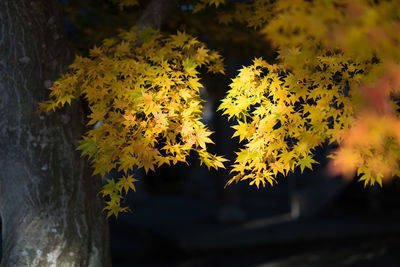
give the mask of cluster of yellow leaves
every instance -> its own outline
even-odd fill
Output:
[[[250,2],[246,1],[240,1],[235,3],[234,7],[227,5],[228,11],[224,12],[220,12],[218,18],[219,23],[226,24],[231,23],[235,21],[241,23],[247,24],[247,26],[257,29],[266,24],[273,15],[273,8],[276,1],[270,0],[259,0]]]
[[[343,136],[343,141],[340,148],[334,152],[335,161],[330,164],[334,172],[340,171],[340,172],[351,179],[357,169],[357,175],[360,175],[360,181],[364,181],[364,185],[373,185],[376,181],[381,187],[383,180],[400,174],[399,157],[400,159],[400,120],[395,116],[379,116],[375,113],[371,112],[364,112],[355,122],[350,129],[345,130]]]
[[[222,4],[225,4],[225,0],[198,0],[198,1],[194,7],[193,12],[194,13],[196,13],[202,10],[208,6],[213,6],[217,7]]]
[[[348,89],[347,79],[357,74],[357,69],[348,67],[357,65],[353,62],[340,61],[339,55],[322,55],[317,59],[321,65],[313,74],[301,80],[294,73],[287,71],[280,65],[271,65],[260,59],[255,59],[253,65],[241,69],[238,77],[234,78],[230,86],[231,88],[220,106],[224,113],[237,121],[237,125],[233,126],[235,130],[234,137],[238,136],[240,141],[246,140],[245,148],[239,151],[232,171],[237,173],[228,183],[235,181],[250,179],[250,184],[263,185],[267,182],[272,185],[277,175],[281,174],[285,175],[299,166],[302,172],[306,168],[312,168],[312,164],[317,162],[312,158],[314,149],[328,140],[332,142],[341,140],[342,136],[338,134],[341,129],[346,128],[351,124],[354,111],[351,97]],[[326,64],[328,62],[337,60],[336,64]],[[340,72],[341,76],[336,75]]]
[[[95,127],[86,133],[79,148],[83,155],[88,155],[95,173],[103,176],[115,168],[124,175],[116,183],[111,179],[100,193],[110,198],[105,209],[109,211],[108,216],[127,210],[121,206],[122,190],[134,189],[131,173],[134,167],[144,168],[146,172],[164,164],[184,162],[191,151],[197,152],[201,161],[209,168],[221,168],[225,160],[222,157],[210,154],[206,149],[207,144],[213,141],[208,137],[212,134],[201,121],[202,106],[198,88],[202,87],[199,81],[199,68],[205,66],[213,73],[223,73],[223,63],[219,54],[206,48],[204,44],[182,32],[175,35],[165,36],[149,28],[133,28],[129,31],[123,32],[116,38],[106,39],[101,46],[91,49],[88,57],[77,57],[70,67],[70,73],[66,74],[56,81],[51,89],[50,100],[39,105],[42,111],[51,111],[82,96],[87,100],[91,111],[88,124]]]
[[[118,5],[118,6],[122,11],[125,7],[126,8],[134,6],[139,5],[139,4],[138,0],[113,0],[114,3]]]
[[[382,1],[362,0],[347,1],[343,0],[282,0],[276,1],[260,0],[250,4],[246,3],[238,4],[234,12],[226,15],[225,21],[230,22],[229,16],[234,15],[236,20],[242,21],[253,27],[261,29],[271,43],[279,49],[278,66],[270,66],[258,59],[253,66],[242,69],[238,77],[234,79],[230,91],[220,107],[231,117],[235,117],[238,121],[235,135],[247,141],[246,148],[239,152],[233,171],[239,173],[229,182],[247,179],[251,179],[257,186],[265,180],[271,183],[278,172],[284,174],[298,166],[303,170],[313,163],[311,149],[321,144],[326,140],[339,143],[340,148],[334,155],[334,164],[340,173],[350,175],[356,170],[366,184],[382,183],[382,179],[399,173],[400,141],[394,132],[399,130],[398,126],[400,122],[397,105],[391,101],[391,97],[399,92],[400,56],[398,32],[400,28],[400,2],[395,0]],[[266,68],[268,72],[263,72],[261,68]]]
[[[104,186],[101,192],[103,198],[109,197],[109,201],[106,201],[106,205],[104,209],[107,211],[107,219],[113,214],[116,218],[120,212],[125,212],[130,211],[128,207],[121,206],[121,201],[123,198],[123,191],[126,195],[129,190],[136,191],[134,184],[135,180],[132,175],[126,175],[118,180],[116,184],[115,179],[106,179],[107,183]]]

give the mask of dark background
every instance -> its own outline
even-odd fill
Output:
[[[363,184],[356,181],[344,181],[339,177],[329,177],[326,172],[326,156],[332,148],[326,147],[316,152],[319,163],[314,172],[306,171],[301,176],[298,172],[278,179],[278,184],[259,189],[244,182],[224,188],[229,177],[229,170],[209,171],[194,158],[189,160],[189,166],[184,164],[158,169],[156,173],[144,174],[142,170],[136,170],[137,193],[130,194],[126,200],[133,212],[110,219],[111,245],[113,266],[400,266],[400,260],[396,254],[400,247],[398,240],[399,235],[400,181],[396,179],[385,184],[383,188],[377,186],[364,188]],[[242,65],[250,64],[253,58],[261,56],[273,63],[275,55],[274,51],[257,32],[238,24],[227,26],[219,25],[215,19],[219,11],[207,10],[195,15],[191,13],[192,1],[182,1],[163,27],[163,31],[173,33],[184,30],[218,51],[225,57],[226,76],[204,74],[203,79],[205,90],[201,93],[206,100],[204,108],[204,121],[215,132],[212,137],[216,144],[211,150],[232,160],[238,147],[238,139],[231,139],[232,131],[226,117],[215,111],[227,89],[231,78],[235,76]],[[89,49],[106,37],[116,34],[115,28],[129,29],[140,15],[140,8],[132,8],[122,11],[108,1],[74,0],[63,0],[65,15],[63,20],[71,45],[78,54],[85,55]],[[147,1],[140,1],[144,7]]]

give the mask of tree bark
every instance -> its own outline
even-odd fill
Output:
[[[143,13],[135,25],[140,26],[146,26],[151,27],[158,30],[162,27],[168,17],[176,6],[179,0],[152,0],[146,7]]]
[[[61,111],[40,115],[34,114],[38,107],[37,103],[46,99],[48,94],[46,90],[72,60],[72,56],[66,45],[61,24],[57,0],[1,0],[0,5],[0,207],[2,221],[2,233],[3,251],[2,266],[110,266],[107,223],[101,211],[102,203],[97,194],[101,186],[101,180],[95,177],[91,177],[84,161],[76,150],[76,140],[80,139],[83,131],[82,117],[78,104],[74,104]]]

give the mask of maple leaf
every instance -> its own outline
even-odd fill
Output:
[[[269,167],[272,171],[275,176],[279,173],[285,174],[285,167],[283,163],[279,161],[277,161],[269,163]]]
[[[208,62],[208,54],[209,50],[203,47],[201,47],[197,49],[195,56],[195,58],[199,65],[201,65]]]
[[[240,174],[237,174],[239,175],[236,175],[230,179],[228,181],[225,185],[224,188],[225,188],[234,182],[237,183],[240,181],[242,176],[244,175]]]
[[[176,35],[171,35],[171,44],[177,47],[183,47],[185,43],[185,42],[189,40],[189,36],[184,32],[180,32],[178,31]]]
[[[201,128],[194,131],[194,135],[192,137],[197,147],[198,146],[199,146],[204,149],[206,148],[206,143],[213,143],[213,141],[209,138],[207,137],[209,136],[213,133],[212,132],[205,130],[207,129]]]
[[[87,125],[93,125],[100,121],[103,121],[107,113],[107,111],[105,110],[93,110],[92,108],[92,113],[88,116],[90,119]]]
[[[152,113],[154,110],[156,106],[156,105],[153,100],[153,96],[150,94],[149,94],[142,92],[142,97],[139,99],[142,99],[144,106],[144,110],[146,114]]]
[[[229,161],[221,156],[219,156],[213,155],[212,157],[213,163],[213,167],[216,169],[220,168],[225,169],[225,167],[223,163],[227,161]]]
[[[234,137],[239,136],[239,140],[240,142],[245,139],[247,138],[245,137],[251,136],[254,131],[254,129],[246,123],[244,122],[239,122],[238,125],[232,126],[233,129],[235,129],[235,133],[231,136]]]
[[[302,174],[303,172],[306,167],[312,170],[312,163],[319,163],[313,159],[312,158],[310,155],[308,155],[304,157],[300,159],[299,159],[298,163],[300,167],[301,171]]]
[[[117,219],[120,212],[127,212],[129,210],[128,207],[122,207],[118,204],[120,203],[114,203],[110,201],[111,202],[106,202],[106,205],[103,211],[108,210],[107,214],[107,218],[111,217],[113,214]]]
[[[109,196],[115,195],[119,190],[118,191],[117,183],[116,185],[114,179],[106,179],[107,183],[106,184],[100,192],[101,193],[103,197],[108,195]]]
[[[125,193],[127,193],[129,189],[131,189],[136,192],[136,189],[133,183],[137,181],[138,180],[134,179],[132,175],[128,175],[130,176],[125,176],[121,178],[120,179],[118,183],[119,183],[121,187],[125,190]]]
[[[86,155],[86,153],[89,157],[90,158],[96,153],[97,149],[96,143],[95,143],[93,139],[86,137],[84,137],[84,139],[78,142],[82,145],[78,146],[77,150],[81,150],[81,156]]]
[[[166,131],[164,130],[168,129],[168,124],[169,124],[167,119],[168,115],[169,114],[155,112],[154,115],[154,120],[156,124],[156,129],[154,130],[161,131]]]
[[[198,72],[196,69],[197,65],[193,59],[189,58],[183,62],[183,64],[184,70],[187,75],[191,77],[197,77],[195,76],[199,73]]]
[[[209,153],[204,149],[199,151],[198,152],[200,160],[200,165],[205,164],[209,170],[211,167],[215,169],[221,168],[225,168],[223,164],[223,162],[225,162],[228,160],[220,156],[213,155]]]
[[[170,157],[158,157],[157,160],[158,167],[159,167],[164,164],[166,164],[170,166]]]
[[[237,172],[238,172],[243,175],[245,173],[246,167],[245,165],[241,164],[233,164],[232,166],[231,164],[232,170],[231,169],[230,173]]]
[[[251,185],[255,184],[257,188],[258,189],[259,189],[260,181],[262,184],[264,188],[265,184],[265,180],[262,178],[257,176],[257,178],[256,176],[253,180],[252,178],[252,181],[248,184]]]

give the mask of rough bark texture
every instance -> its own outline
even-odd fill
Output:
[[[2,266],[109,266],[107,222],[101,212],[102,202],[97,196],[101,180],[90,176],[84,162],[76,151],[76,142],[82,134],[82,118],[77,104],[56,113],[38,115],[34,113],[38,108],[37,103],[46,99],[48,93],[46,89],[62,72],[72,59],[63,37],[57,5],[58,1],[52,0],[0,0],[0,7],[0,209],[2,218],[3,248]]]

